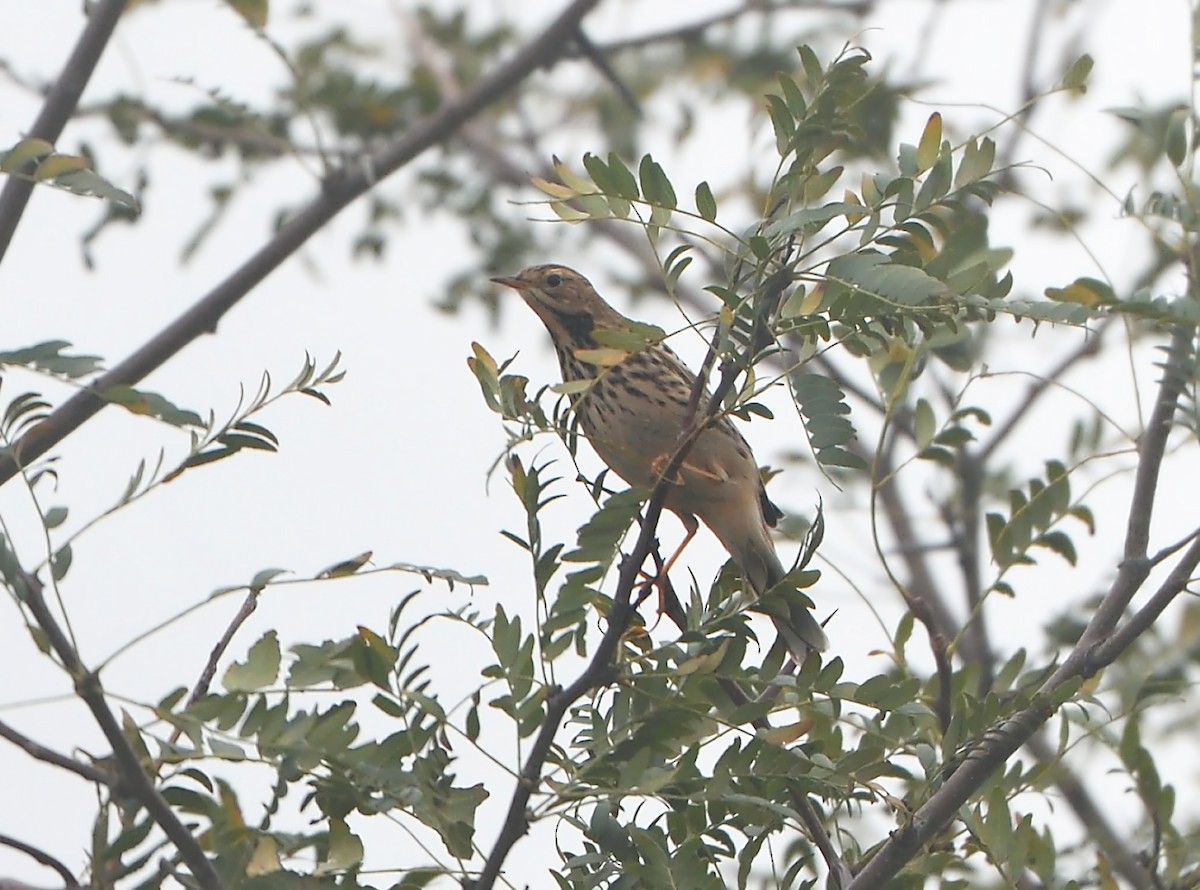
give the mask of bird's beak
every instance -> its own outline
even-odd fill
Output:
[[[519,278],[513,277],[493,277],[489,281],[514,289],[519,289],[523,286],[523,282]]]

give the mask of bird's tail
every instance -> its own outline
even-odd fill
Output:
[[[782,581],[786,574],[764,524],[759,533],[747,535],[739,542],[723,541],[755,592],[761,596]],[[786,605],[786,614],[777,614],[774,608],[768,612],[778,632],[797,661],[802,660],[811,650],[822,651],[828,648],[828,638],[808,607],[798,602],[789,601]],[[781,603],[776,609],[783,611],[784,607]]]

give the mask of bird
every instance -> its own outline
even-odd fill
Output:
[[[491,282],[516,290],[546,327],[554,346],[565,384],[584,380],[588,385],[570,392],[571,407],[588,442],[611,471],[635,488],[652,489],[679,445],[682,432],[697,409],[690,406],[697,377],[664,342],[651,343],[627,353],[602,346],[603,332],[631,332],[636,324],[608,304],[583,275],[561,264],[534,265],[510,277],[494,277]],[[680,517],[687,536],[661,571],[664,575],[698,530],[698,519],[710,529],[739,568],[755,594],[762,596],[787,575],[769,533],[784,513],[768,498],[759,468],[748,443],[726,415],[718,415],[699,433],[670,484],[664,507]],[[787,618],[769,615],[792,655],[799,663],[812,650],[825,651],[829,640],[809,608],[789,601]]]

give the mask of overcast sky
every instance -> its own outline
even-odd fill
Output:
[[[64,593],[85,661],[94,663],[134,636],[226,586],[274,565],[305,575],[369,549],[379,565],[402,561],[486,575],[492,583],[474,591],[431,584],[420,601],[427,612],[468,603],[533,614],[526,557],[499,533],[525,524],[502,473],[484,477],[504,445],[504,434],[464,363],[474,339],[539,384],[557,377],[541,324],[519,305],[495,329],[478,303],[451,317],[432,308],[469,249],[455,221],[413,213],[382,264],[348,262],[346,249],[363,213],[355,206],[288,263],[226,317],[217,335],[193,344],[144,384],[185,407],[227,415],[267,370],[280,383],[293,377],[308,351],[320,365],[341,351],[347,379],[328,391],[333,407],[299,397],[284,400],[261,418],[283,441],[277,456],[253,454],[186,475],[95,528],[79,541]],[[60,338],[113,364],[189,305],[268,237],[274,210],[311,197],[316,183],[302,168],[280,166],[261,179],[187,266],[178,252],[208,208],[196,166],[172,147],[152,147],[154,179],[143,221],[102,234],[91,272],[81,262],[78,239],[100,212],[97,202],[38,188],[0,273],[4,310],[2,350]],[[1183,0],[1086,2],[1047,23],[1044,83],[1053,83],[1062,45],[1087,21],[1079,46],[1098,60],[1086,98],[1051,98],[1052,111],[1034,118],[1039,139],[1025,138],[1020,156],[1046,168],[1049,203],[1074,195],[1099,206],[1084,248],[1031,237],[1017,211],[997,217],[992,242],[1017,246],[1017,291],[1029,296],[1087,274],[1126,284],[1143,255],[1117,203],[1089,186],[1086,170],[1100,175],[1119,198],[1136,184],[1132,173],[1112,178],[1102,168],[1120,130],[1104,108],[1188,98],[1191,83],[1190,14]],[[942,110],[948,131],[965,137],[1013,110],[1031,8],[1029,0],[943,3],[933,38],[921,41],[929,3],[886,0],[864,31],[848,24],[844,39],[868,47],[878,68],[926,77],[931,84],[908,109],[897,138],[914,143],[930,110]],[[279,64],[221,3],[160,3],[127,16],[84,101],[125,89],[185,109],[208,87],[254,105],[285,79]],[[69,532],[114,503],[140,460],[186,453],[186,436],[110,408],[59,447],[59,486],[46,503],[70,506]],[[417,577],[382,575],[332,584],[295,586],[269,593],[233,647],[239,654],[266,629],[277,628],[285,644],[348,636],[359,623],[381,630],[398,597],[425,584]],[[0,745],[0,833],[15,835],[79,867],[94,811],[89,790],[75,778],[36,764],[11,746]],[[0,626],[0,717],[54,748],[107,752],[60,673],[39,657],[12,606]],[[238,602],[232,598],[197,613],[117,659],[103,674],[109,691],[136,701],[153,700],[193,680]],[[32,80],[51,79],[79,31],[81,3],[0,1],[0,56]],[[862,502],[843,498],[815,473],[786,473],[771,489],[785,509],[806,513],[819,495],[832,507],[824,557],[867,589],[885,589],[861,552]],[[704,148],[679,157],[669,137],[642,147],[662,160],[677,183],[719,182],[723,167],[739,174],[746,151],[763,146],[767,133],[714,115],[699,124],[713,133]],[[861,679],[886,667],[868,654],[887,638],[849,586],[831,573],[816,593],[821,613],[839,610],[828,630],[835,650]],[[477,636],[443,623],[424,637],[437,682],[465,693],[489,659]],[[607,0],[587,24],[597,42],[646,33],[681,15],[682,6]],[[380,41],[386,56],[403,57],[405,41],[385,0],[357,0],[329,6]],[[993,625],[1004,654],[1031,639],[1031,617],[1060,610],[1061,599],[994,604]],[[1110,567],[1115,522],[1084,548],[1080,570],[1051,574],[1074,597],[1091,593]],[[0,78],[0,146],[15,141],[37,113],[36,99]],[[0,511],[29,554],[38,553],[28,492],[13,482],[0,491]],[[477,840],[488,846],[510,789],[465,752],[459,782],[494,781]],[[746,431],[761,462],[776,464],[800,434],[784,424],[755,423]],[[1008,371],[1043,367],[1054,337],[1012,332]],[[570,542],[590,503],[576,490],[545,515],[554,538]],[[1120,412],[1133,400],[1128,364],[1085,371]],[[475,6],[472,14],[516,16],[531,28],[563,4],[499,2]],[[23,857],[0,848],[0,875],[48,885],[54,880]],[[604,260],[580,240],[577,254],[544,257],[577,267],[604,286]],[[725,556],[710,538],[688,550],[688,565],[704,581]],[[395,853],[396,827],[381,823],[363,836],[388,839],[378,866],[410,861]],[[85,137],[104,147],[106,128],[88,122],[67,130],[65,150]],[[550,150],[573,159],[589,148],[586,134],[567,132]],[[695,0],[685,6],[688,19],[726,8],[730,0]],[[680,321],[667,304],[635,310],[673,329]],[[270,28],[286,45],[297,32],[280,5]],[[1029,450],[1029,469],[1064,449],[1057,439]],[[548,437],[525,455],[565,459],[562,447]],[[32,382],[15,374],[3,382],[5,403]],[[202,174],[216,183],[237,173],[225,160]],[[135,169],[118,164],[104,174],[127,188]],[[899,612],[893,594],[878,605],[892,627]],[[402,180],[382,187],[403,203]],[[676,541],[680,528],[671,520],[663,538]],[[514,205],[515,221],[536,214]],[[542,887],[534,868],[521,876]]]

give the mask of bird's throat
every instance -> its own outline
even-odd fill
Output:
[[[597,344],[592,335],[595,328],[595,321],[591,313],[571,313],[559,311],[554,311],[555,320],[561,327],[567,337],[575,348],[595,348]]]

